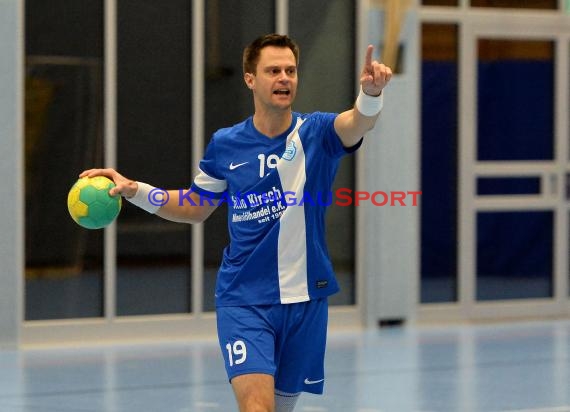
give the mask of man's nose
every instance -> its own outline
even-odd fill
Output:
[[[286,71],[287,70],[281,70],[279,73],[278,80],[282,82],[285,81],[289,81],[289,77]]]

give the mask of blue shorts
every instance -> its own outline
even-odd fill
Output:
[[[268,374],[274,376],[276,389],[288,393],[308,392],[322,395],[324,384],[324,361],[328,316],[328,300],[324,298],[306,302],[276,305],[220,307],[216,308],[217,318],[218,336],[229,380],[238,375],[256,373]]]

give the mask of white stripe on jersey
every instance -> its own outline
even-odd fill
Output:
[[[194,183],[201,188],[210,192],[217,193],[221,193],[225,191],[227,187],[227,180],[222,180],[216,179],[208,175],[203,171],[199,168],[199,174],[194,178]]]
[[[280,219],[280,227],[278,241],[278,273],[280,289],[280,299],[282,304],[301,302],[309,300],[307,280],[307,265],[305,215],[304,206],[293,205],[287,207]],[[287,146],[292,140],[297,151],[291,160],[280,158],[277,164],[277,168],[280,178],[283,192],[294,192],[297,200],[302,197],[306,180],[305,165],[305,155],[298,131],[304,121],[298,117],[296,127],[287,138]]]

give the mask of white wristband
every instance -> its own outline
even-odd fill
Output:
[[[164,197],[166,192],[160,189],[158,189],[146,183],[141,182],[137,182],[138,189],[134,196],[130,198],[126,198],[126,200],[135,205],[148,212],[152,214],[156,213],[160,207],[164,204]]]
[[[378,96],[372,96],[365,94],[361,88],[358,96],[355,103],[355,106],[359,112],[365,116],[369,117],[378,115],[383,107],[383,92]]]

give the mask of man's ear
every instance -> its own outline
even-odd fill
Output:
[[[251,73],[245,73],[244,76],[244,80],[246,84],[249,89],[253,89],[254,85],[254,80],[255,76]]]

